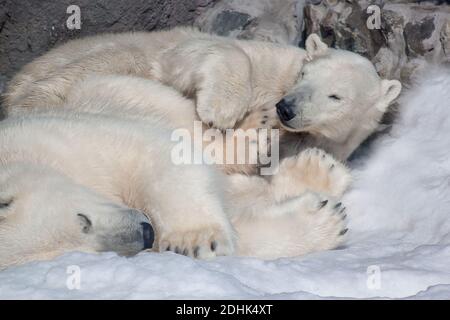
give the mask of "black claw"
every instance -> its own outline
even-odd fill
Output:
[[[182,254],[186,256],[188,256],[188,249],[186,248],[184,249]]]
[[[335,165],[333,163],[330,167],[330,170],[334,169]]]
[[[200,247],[198,246],[196,246],[193,251],[193,254],[195,258],[197,258],[199,254]]]
[[[339,214],[342,214],[344,211],[345,213],[346,207],[343,207],[340,211]]]
[[[260,124],[264,124],[262,125],[266,124],[266,120],[264,120],[260,122],[262,123]]]
[[[319,205],[319,209],[323,208],[328,202],[328,200],[323,200],[325,201],[321,201]]]
[[[347,214],[344,214],[342,217],[343,220],[345,220],[347,216]]]
[[[175,253],[180,254],[181,252],[180,248],[177,246],[175,249]]]
[[[338,234],[342,236],[343,235],[347,233],[348,229],[349,228],[346,228],[344,229]]]
[[[171,248],[170,245],[166,248],[166,251],[170,251]]]
[[[268,119],[268,117],[269,116],[265,115],[264,114],[263,119]]]
[[[216,241],[212,241],[211,244],[211,250],[214,251],[216,250],[217,246],[217,242]]]
[[[340,202],[338,202],[334,207],[335,210],[339,209],[341,207],[342,203]]]

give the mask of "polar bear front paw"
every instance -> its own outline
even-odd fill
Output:
[[[276,108],[273,106],[265,106],[261,108],[254,111],[250,113],[239,123],[238,127],[244,130],[251,129],[269,128],[268,129],[276,127],[278,124],[278,117],[276,112]]]
[[[351,175],[348,168],[340,162],[334,159],[331,155],[320,149],[316,148],[310,148],[303,151],[297,156],[287,158],[282,161],[280,165],[278,174],[273,179],[273,184],[282,189],[289,191],[296,190],[303,191],[308,190],[329,195],[334,197],[338,197],[342,196],[349,186],[351,182]]]
[[[244,98],[240,99],[222,99],[219,97],[209,93],[207,89],[198,93],[196,105],[197,114],[202,122],[209,125],[211,127],[223,130],[234,128],[237,122],[244,118],[248,108],[248,104]]]
[[[204,259],[212,258],[217,256],[230,255],[234,253],[234,247],[232,237],[227,235],[220,227],[205,227],[197,229],[184,231],[177,231],[164,234],[160,237],[159,246],[160,252],[169,251],[195,258]]]

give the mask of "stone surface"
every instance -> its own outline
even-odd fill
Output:
[[[205,31],[225,36],[230,36],[242,39],[254,39],[298,45],[302,39],[302,32],[303,10],[305,4],[305,0],[285,0],[281,1],[269,0],[227,0],[216,2],[212,7],[197,18],[195,25]]]
[[[413,75],[426,62],[450,62],[450,7],[448,1],[380,0],[288,0],[284,1],[272,0],[222,0],[217,2],[197,18],[195,24],[206,31],[239,38],[256,39],[301,45],[306,34],[317,33],[332,47],[350,50],[366,56],[374,63],[381,76],[399,79],[407,83]],[[371,5],[376,5],[380,8],[381,22],[379,29],[369,29],[366,21],[373,15],[366,10]]]
[[[67,7],[75,2],[68,0],[20,0],[0,0],[0,93],[5,82],[23,65],[57,45],[70,39],[102,32],[115,32],[135,30],[154,30],[180,25],[195,25],[208,32],[245,39],[257,39],[302,46],[305,35],[315,32],[319,33],[328,44],[335,47],[355,51],[371,59],[382,76],[400,79],[406,83],[425,61],[450,62],[450,7],[448,1],[374,0],[222,0],[139,0],[132,1],[114,0],[77,0],[76,4],[81,8],[81,30],[67,30],[66,21],[69,16],[66,12]],[[381,29],[369,30],[366,24],[369,15],[366,10],[371,3],[381,7]]]
[[[117,0],[101,0],[97,1],[85,0],[38,0],[0,0],[0,72],[3,78],[10,78],[20,67],[58,44],[74,38],[105,32],[115,32],[135,30],[150,30],[161,29],[178,25],[191,25],[197,15],[216,0],[135,0],[131,1]],[[81,12],[81,30],[67,30],[66,21],[70,15],[66,11],[68,6],[74,4],[79,5]]]
[[[399,79],[407,84],[415,73],[426,62],[450,62],[449,40],[450,6],[439,1],[430,2],[406,1],[337,1],[325,0],[315,5],[309,3],[305,8],[305,28],[307,34],[314,32],[319,33],[328,44],[334,47],[350,50],[364,55],[374,63],[381,76]],[[368,29],[366,22],[371,14],[367,13],[367,7],[372,4],[377,4],[381,10],[381,24],[380,29]]]

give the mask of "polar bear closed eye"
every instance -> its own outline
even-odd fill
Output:
[[[329,141],[325,145],[325,149],[334,154],[340,159],[344,160],[376,129],[381,118],[393,101],[400,94],[401,86],[400,81],[381,79],[377,74],[375,69],[369,60],[355,53],[322,47],[319,54],[303,67],[299,80],[276,106],[282,127],[291,132],[303,132],[311,134],[319,141],[323,139]]]

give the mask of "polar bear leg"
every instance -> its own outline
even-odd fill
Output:
[[[268,258],[275,258],[285,256],[294,256],[316,251],[336,248],[343,243],[343,235],[348,231],[345,227],[345,209],[336,198],[340,197],[347,187],[350,181],[350,176],[347,169],[341,164],[323,152],[316,149],[309,149],[297,157],[285,159],[280,166],[280,170],[270,181],[258,176],[232,175],[228,177],[229,186],[228,194],[233,200],[231,220],[238,236],[237,249],[237,254]],[[328,195],[320,195],[307,190],[321,191]]]
[[[233,128],[239,120],[243,119],[249,108],[252,96],[251,81],[251,66],[250,61],[243,51],[232,46],[220,45],[214,47],[215,53],[207,56],[200,69],[201,79],[196,95],[197,112],[202,121],[220,129],[226,129]]]
[[[145,193],[144,205],[149,213],[157,233],[157,251],[170,251],[198,258],[208,258],[223,255],[231,255],[234,251],[234,232],[228,217],[225,213],[221,199],[220,182],[219,178],[214,175],[214,171],[207,167],[191,165],[193,166],[171,166],[159,171],[162,176],[150,178],[156,182],[144,187]]]
[[[351,176],[348,169],[341,163],[337,161],[331,156],[323,151],[315,148],[311,148],[304,151],[297,156],[286,158],[281,163],[278,172],[272,177],[270,181],[260,176],[249,176],[238,174],[234,174],[227,176],[227,183],[228,187],[227,194],[230,199],[233,199],[233,204],[237,207],[232,211],[237,212],[245,211],[246,215],[252,212],[257,212],[261,209],[285,200],[299,196],[306,192],[310,191],[326,195],[328,197],[340,198],[347,189],[351,181]]]
[[[238,255],[271,259],[283,257],[297,256],[317,251],[334,249],[343,243],[347,230],[345,226],[345,214],[340,206],[331,200],[326,200],[322,197],[313,193],[306,193],[301,196],[287,200],[281,203],[267,208],[258,215],[247,216],[243,215],[235,217],[232,221],[237,233],[238,238],[236,251]]]
[[[297,195],[308,190],[328,195],[334,197],[341,197],[350,185],[352,179],[348,168],[344,165],[322,150],[315,148],[310,148],[303,151],[296,156],[290,157],[282,160],[277,174],[273,176],[271,183],[273,186],[277,199],[283,199]]]

